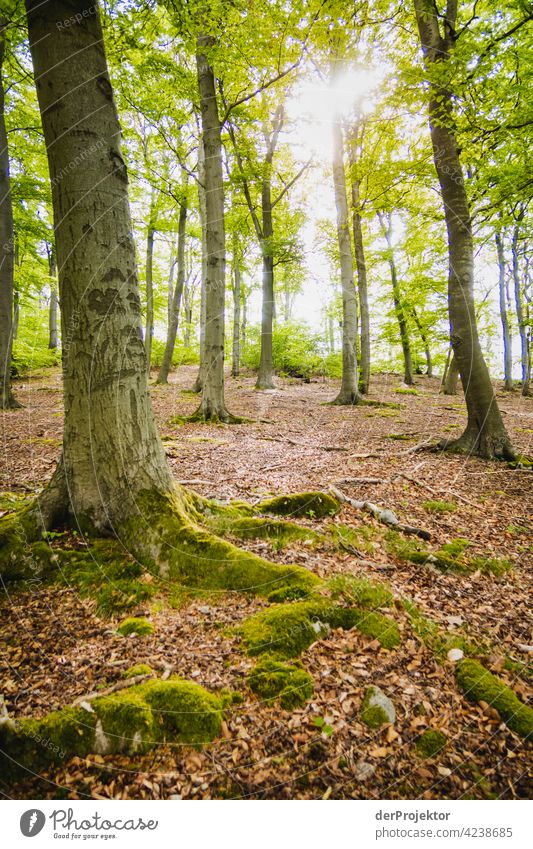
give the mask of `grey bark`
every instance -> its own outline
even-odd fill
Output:
[[[145,492],[174,493],[172,478],[156,428],[148,392],[147,363],[142,333],[140,298],[127,189],[128,179],[120,145],[120,128],[108,73],[99,14],[95,5],[89,11],[82,0],[59,0],[55,4],[27,0],[29,37],[51,178],[61,309],[65,414],[62,459],[40,500],[42,521],[48,526],[66,514],[83,529],[88,526],[105,533],[115,533],[118,525],[135,515],[143,522],[136,499]],[[81,24],[59,29],[55,23],[79,13]],[[71,167],[75,162],[83,162],[83,167]]]
[[[504,388],[507,390],[513,390],[512,367],[512,341],[508,310],[508,294],[506,278],[506,266],[503,239],[501,233],[495,232],[495,240],[497,252],[499,273],[499,308],[502,327],[502,333],[504,353]]]
[[[459,377],[459,370],[454,352],[452,352],[451,358],[448,366],[443,384],[443,394],[452,396],[457,394],[457,389]]]
[[[225,255],[224,199],[222,163],[221,128],[216,96],[214,73],[207,55],[213,40],[211,36],[199,35],[197,39],[196,52],[197,75],[200,98],[205,179],[206,247],[205,310],[205,329],[201,404],[195,416],[203,420],[217,420],[228,422],[232,419],[225,406],[224,395],[224,363]]]
[[[390,269],[394,309],[399,329],[404,365],[404,383],[411,386],[414,382],[413,375],[412,355],[408,324],[398,277],[392,240],[392,215],[378,212],[378,216],[387,244],[387,259]]]
[[[174,289],[174,278],[177,261],[177,240],[172,242],[167,285],[167,326],[169,326],[171,321],[173,307]]]
[[[208,264],[207,259],[207,220],[205,178],[205,154],[203,140],[200,136],[198,159],[198,191],[199,211],[201,226],[201,265],[202,271],[201,278],[200,301],[199,346],[199,367],[193,390],[198,393],[202,391],[204,380],[206,309],[206,285]]]
[[[362,226],[360,196],[360,180],[357,175],[357,146],[361,130],[358,123],[352,127],[350,132],[349,157],[351,176],[352,226],[356,267],[358,284],[357,288],[359,300],[360,320],[360,364],[359,387],[362,394],[368,394],[369,389],[371,356],[370,347],[370,321],[368,299],[368,286],[366,262]]]
[[[233,327],[232,350],[232,377],[238,377],[240,372],[240,333],[241,311],[241,273],[240,260],[237,237],[234,238],[233,259]]]
[[[531,342],[528,332],[528,323],[524,308],[523,295],[520,277],[520,272],[518,250],[518,244],[520,228],[518,224],[513,228],[512,245],[512,266],[513,282],[515,306],[519,331],[521,346],[521,371],[522,395],[526,397],[530,395],[531,349]]]
[[[152,187],[149,215],[149,219],[146,238],[146,260],[145,273],[146,295],[146,316],[145,343],[148,373],[150,372],[153,335],[154,317],[153,263],[155,228],[154,220],[155,212],[155,191]]]
[[[167,383],[169,371],[171,369],[178,327],[180,306],[184,287],[186,270],[185,265],[185,252],[187,211],[187,199],[185,194],[180,206],[178,228],[177,255],[177,278],[173,294],[170,319],[167,334],[165,349],[157,380],[158,383]]]
[[[457,8],[457,0],[449,0],[445,14],[440,16],[435,0],[413,0],[425,65],[430,78],[429,121],[434,160],[440,186],[448,237],[449,268],[448,281],[448,300],[450,323],[450,339],[457,361],[465,395],[468,416],[466,429],[459,439],[441,442],[441,447],[464,453],[474,453],[487,458],[511,459],[515,457],[494,393],[489,373],[480,345],[474,302],[474,257],[471,218],[453,119],[452,92],[439,82],[434,82],[435,68],[443,75],[442,65],[449,60],[454,43]]]
[[[427,333],[423,326],[422,322],[421,322],[415,307],[413,306],[411,310],[412,315],[423,345],[426,362],[426,373],[428,377],[433,377],[433,364],[430,345]]]
[[[344,144],[341,119],[338,114],[333,120],[333,177],[341,278],[343,314],[342,331],[342,372],[341,387],[334,403],[341,405],[355,405],[361,400],[358,384],[358,367],[356,353],[357,325],[357,305],[353,271],[353,261],[351,244],[344,160]]]
[[[57,267],[54,244],[47,246],[49,266],[50,288],[49,319],[49,337],[48,348],[54,350],[58,348],[58,306],[57,283],[56,279],[57,275]]]
[[[12,345],[13,341],[14,285],[14,237],[8,142],[5,120],[5,94],[3,74],[3,65],[5,53],[7,20],[0,15],[0,409],[8,409],[20,406],[14,397],[11,385]]]

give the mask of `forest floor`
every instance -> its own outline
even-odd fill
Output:
[[[144,602],[128,615],[147,615],[156,627],[153,635],[123,638],[115,630],[122,616],[98,618],[92,598],[80,598],[76,588],[43,581],[30,590],[6,588],[0,605],[1,629],[0,689],[12,717],[40,717],[96,689],[113,686],[133,664],[146,663],[159,673],[166,668],[213,691],[223,687],[242,692],[244,700],[230,709],[218,740],[200,750],[163,744],[144,756],[97,755],[73,759],[35,779],[29,777],[3,791],[13,798],[525,798],[532,770],[527,745],[503,723],[493,707],[468,702],[457,687],[453,663],[435,653],[411,632],[406,618],[398,617],[403,642],[391,652],[356,630],[332,632],[312,645],[301,658],[315,682],[315,693],[305,707],[289,712],[261,702],[246,688],[246,676],[254,662],[244,654],[231,627],[266,605],[263,600],[230,592],[187,597],[178,605]],[[371,398],[402,404],[401,409],[371,407],[345,408],[324,405],[336,395],[332,381],[278,380],[278,391],[256,393],[252,375],[227,381],[227,405],[231,412],[251,418],[251,423],[228,427],[170,423],[172,416],[192,414],[198,401],[189,391],[196,368],[181,367],[168,386],[151,387],[159,427],[176,478],[209,498],[257,501],[265,496],[337,487],[354,500],[367,499],[395,511],[402,522],[431,531],[433,548],[460,537],[469,540],[469,554],[510,560],[513,568],[498,577],[478,570],[464,576],[403,560],[387,544],[387,531],[370,516],[345,505],[337,516],[324,522],[298,520],[315,529],[332,522],[362,530],[366,546],[361,551],[312,546],[301,540],[281,549],[264,539],[238,543],[277,562],[301,564],[322,577],[345,573],[390,583],[396,597],[409,597],[447,633],[459,632],[488,647],[482,661],[527,702],[531,651],[532,473],[501,464],[416,450],[428,440],[459,434],[465,421],[464,398],[439,396],[437,379],[417,378],[416,394],[398,394],[399,377],[385,374],[374,378]],[[60,373],[54,369],[15,387],[23,408],[0,419],[3,460],[0,475],[0,492],[31,493],[48,481],[61,450],[62,403]],[[533,400],[498,391],[498,397],[514,447],[526,454],[533,454]],[[396,723],[372,731],[359,719],[362,699],[369,684],[378,685],[396,704]],[[428,728],[443,730],[449,742],[437,756],[424,759],[416,752],[415,741]]]

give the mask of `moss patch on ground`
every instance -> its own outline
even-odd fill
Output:
[[[220,535],[228,534],[239,539],[269,539],[275,549],[280,549],[296,541],[317,542],[321,537],[314,531],[289,521],[281,521],[257,517],[248,517],[229,519],[223,517],[211,522],[211,527],[214,532]]]
[[[149,675],[153,674],[152,668],[147,664],[140,663],[131,667],[124,673],[124,677],[128,679],[136,677],[142,675]]]
[[[118,633],[125,637],[135,634],[139,636],[148,635],[153,633],[155,629],[152,623],[150,623],[147,619],[143,618],[129,617],[121,622],[117,629]]]
[[[438,500],[430,500],[423,502],[422,507],[427,511],[431,513],[442,513],[455,512],[457,509],[457,505],[455,502],[451,502]]]
[[[424,758],[431,758],[436,756],[446,746],[447,738],[443,732],[433,729],[428,729],[421,734],[415,744],[417,754]]]
[[[92,754],[122,753],[131,754],[146,752],[157,744],[165,742],[200,745],[210,742],[219,734],[223,715],[223,701],[196,683],[176,678],[167,681],[153,680],[110,695],[94,699],[85,706],[67,707],[49,714],[42,719],[9,720],[0,726],[0,747],[4,764],[9,773],[19,770],[39,771],[54,763],[61,763],[75,755],[82,757]]]
[[[309,600],[275,605],[259,612],[245,621],[238,629],[246,652],[250,655],[270,654],[278,658],[287,659],[300,656],[313,642],[329,633],[330,628],[340,628],[347,630],[355,627],[363,634],[379,641],[384,648],[392,649],[400,643],[400,635],[396,623],[391,619],[378,613],[362,609],[343,606],[325,598],[315,598]]]
[[[394,601],[394,597],[390,587],[387,583],[371,581],[365,578],[359,578],[352,575],[337,575],[327,581],[326,587],[330,596],[335,599],[340,599],[349,604],[368,609],[375,609],[383,607],[390,607]]]
[[[260,513],[268,513],[285,516],[315,518],[319,519],[337,514],[340,508],[339,502],[329,494],[322,492],[304,492],[291,495],[280,496],[262,501],[255,508]]]
[[[474,702],[484,701],[497,710],[503,720],[509,728],[524,738],[533,738],[533,709],[521,702],[515,692],[476,660],[466,659],[457,664],[456,677],[459,686],[468,699]]]
[[[496,577],[500,577],[512,568],[511,562],[505,558],[467,557],[464,552],[470,544],[468,540],[461,538],[455,539],[437,549],[431,550],[418,541],[403,538],[394,531],[389,531],[386,536],[386,542],[389,553],[404,561],[422,565],[430,565],[443,572],[449,572],[453,574],[466,575],[479,571],[485,574],[490,574]]]
[[[247,682],[253,693],[268,703],[275,703],[278,699],[282,709],[291,710],[303,706],[313,693],[313,680],[310,674],[298,663],[289,664],[281,662],[275,658],[267,656],[261,659],[248,676]]]

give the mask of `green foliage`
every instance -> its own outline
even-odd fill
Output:
[[[433,729],[428,729],[422,733],[416,742],[415,747],[418,754],[424,758],[430,758],[434,757],[441,752],[446,745],[447,739],[446,735],[441,731]]]
[[[153,624],[144,618],[129,617],[122,621],[116,631],[123,636],[126,637],[132,634],[140,636],[152,634],[155,630]]]
[[[456,666],[456,677],[460,688],[470,700],[476,702],[483,701],[496,709],[509,728],[521,736],[527,738],[533,737],[533,709],[521,702],[515,692],[498,678],[483,667],[477,660],[465,659]]]
[[[199,360],[199,353],[197,349],[192,347],[187,347],[177,339],[174,349],[172,360],[172,367],[178,367],[184,365],[191,365],[198,364]],[[152,367],[158,368],[161,366],[165,349],[165,340],[154,337],[152,341],[151,362]]]
[[[313,375],[324,372],[325,364],[324,359],[321,354],[320,339],[317,334],[313,334],[305,323],[287,322],[274,325],[272,341],[274,370],[281,376],[308,379]],[[245,367],[255,370],[259,369],[260,353],[260,328],[256,326],[248,329],[248,341],[242,352],[242,362]]]
[[[21,314],[17,337],[14,342],[12,358],[14,375],[19,378],[23,378],[47,368],[58,365],[61,361],[61,349],[52,350],[48,348],[48,308],[39,308],[33,299],[28,302],[24,302],[21,308]]]
[[[248,685],[254,694],[263,699],[268,703],[274,703],[278,698],[282,708],[289,710],[303,706],[313,693],[313,679],[301,665],[296,663],[290,664],[284,663],[267,656],[260,659],[258,663],[252,670],[248,676]]]

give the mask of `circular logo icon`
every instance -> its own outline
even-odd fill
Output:
[[[35,809],[30,809],[23,813],[20,819],[20,829],[23,835],[27,837],[32,837],[40,833],[44,826],[46,821],[45,815],[41,810]]]

